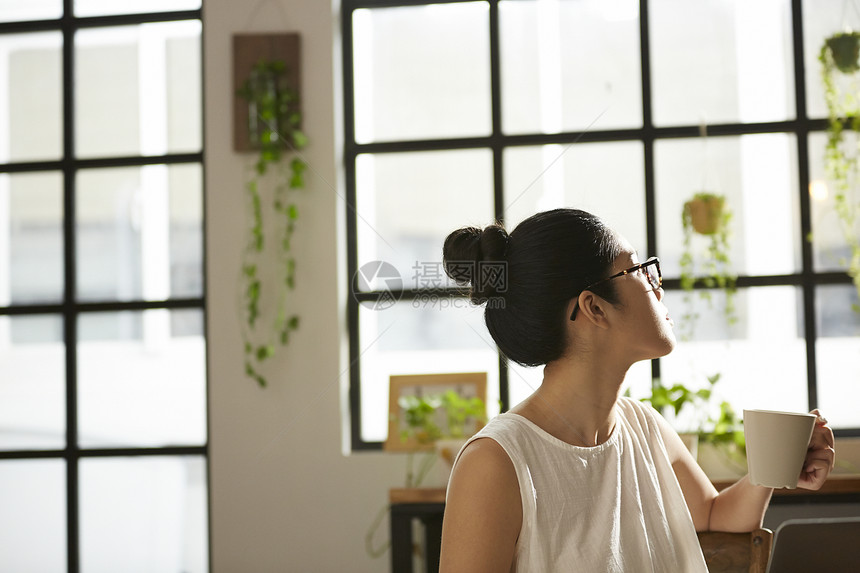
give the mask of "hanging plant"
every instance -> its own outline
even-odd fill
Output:
[[[860,63],[860,32],[844,32],[827,38],[821,48],[819,59],[821,66],[821,74],[828,114],[827,142],[825,150],[825,168],[827,176],[834,186],[834,203],[841,230],[849,250],[849,256],[841,260],[852,280],[858,296],[858,302],[852,303],[854,312],[860,312],[860,229],[857,224],[860,219],[860,198],[857,191],[860,150],[856,141],[860,133],[860,90],[858,86]],[[845,133],[846,129],[854,134],[853,143],[846,142]]]
[[[250,168],[245,187],[250,208],[247,243],[242,257],[243,335],[246,374],[264,388],[268,383],[260,366],[275,354],[277,348],[288,344],[291,333],[299,327],[299,316],[288,311],[289,292],[295,288],[296,261],[292,255],[292,239],[299,213],[290,192],[304,188],[307,164],[296,152],[306,146],[307,138],[300,129],[301,121],[298,93],[288,82],[288,71],[283,61],[260,60],[236,94],[248,102],[248,126],[252,147],[257,150],[257,157]],[[263,312],[263,300],[277,302],[276,313]],[[280,269],[273,273],[269,269],[273,263]],[[269,279],[274,274],[279,278]]]
[[[736,323],[737,319],[734,298],[736,291],[736,276],[731,272],[730,249],[730,224],[733,214],[728,207],[724,196],[706,192],[698,192],[685,203],[682,212],[683,248],[680,264],[681,269],[680,286],[685,292],[686,308],[691,309],[691,295],[698,285],[699,297],[711,303],[711,289],[722,289],[725,294],[725,303],[724,314],[729,325]],[[683,337],[687,339],[691,338],[694,324],[699,315],[690,310],[682,317]],[[701,242],[697,238],[706,239],[704,248],[695,249],[695,243]]]
[[[849,31],[850,32],[838,33],[825,39],[825,47],[832,59],[834,65],[840,72],[848,74],[852,73],[860,69],[860,33]]]

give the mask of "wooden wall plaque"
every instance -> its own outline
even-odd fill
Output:
[[[271,60],[281,60],[286,64],[288,82],[297,93],[301,94],[300,85],[301,76],[300,63],[300,37],[298,33],[267,33],[263,34],[237,34],[233,36],[233,132],[234,150],[242,152],[251,151],[257,149],[250,140],[249,131],[248,102],[237,93],[249,76],[255,64],[262,59]]]

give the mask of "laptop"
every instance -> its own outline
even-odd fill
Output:
[[[783,522],[776,530],[767,572],[774,573],[814,572],[819,573],[843,573],[860,572],[860,517],[846,518],[794,519]]]

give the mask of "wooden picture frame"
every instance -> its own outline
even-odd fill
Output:
[[[463,398],[479,397],[484,405],[482,416],[475,421],[473,434],[481,429],[486,419],[487,389],[487,372],[462,373],[407,375],[390,375],[389,412],[388,437],[383,446],[386,451],[405,452],[410,451],[433,450],[434,443],[422,444],[413,438],[406,440],[401,439],[401,431],[408,427],[404,421],[404,411],[400,404],[401,396],[427,396],[440,395],[449,390],[454,390]],[[435,414],[439,417],[439,424],[447,424],[444,412],[440,411]]]

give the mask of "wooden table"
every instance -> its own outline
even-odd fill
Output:
[[[831,475],[820,490],[814,491],[802,489],[775,489],[771,503],[818,503],[831,502],[860,503],[860,476],[852,475]],[[719,491],[733,484],[735,481],[713,481],[715,488]]]

